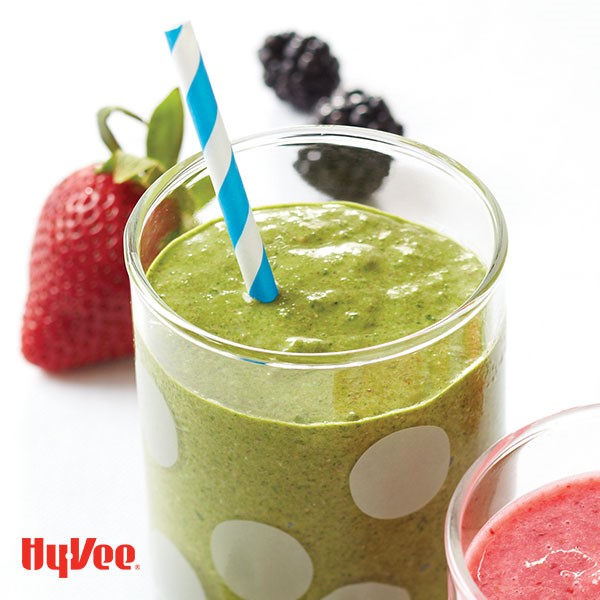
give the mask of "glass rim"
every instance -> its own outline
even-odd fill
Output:
[[[468,570],[461,541],[461,526],[465,502],[469,499],[472,492],[491,469],[507,456],[528,442],[546,433],[558,430],[571,423],[581,422],[582,419],[600,416],[600,403],[592,403],[568,408],[533,421],[517,430],[506,435],[485,450],[463,475],[452,496],[447,510],[444,528],[444,542],[449,576],[460,598],[460,594],[473,600],[488,600],[475,583]]]
[[[462,164],[437,150],[413,140],[395,134],[359,127],[331,125],[303,125],[276,129],[239,138],[231,143],[236,155],[259,148],[313,144],[347,145],[374,150],[389,155],[398,152],[420,159],[468,185],[484,204],[491,219],[494,233],[494,254],[485,275],[476,290],[458,307],[438,322],[405,336],[376,345],[346,351],[309,353],[269,350],[246,345],[222,338],[190,323],[172,310],[155,292],[146,277],[140,258],[138,243],[147,217],[158,203],[191,177],[208,170],[203,155],[199,152],[179,162],[160,177],[144,192],[131,213],[124,231],[125,261],[131,284],[135,286],[147,306],[180,334],[197,343],[211,348],[216,351],[258,362],[294,366],[302,365],[325,368],[333,366],[362,364],[409,353],[427,346],[458,329],[484,306],[494,289],[505,264],[508,244],[506,222],[500,206],[486,185]]]

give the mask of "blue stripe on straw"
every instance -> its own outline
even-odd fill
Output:
[[[224,180],[219,193],[230,202],[230,210],[223,214],[234,247],[236,246],[242,233],[250,211],[246,195],[243,192],[241,177],[234,159],[232,159],[227,175]]]
[[[172,52],[174,46],[182,30],[183,26],[181,25],[173,29],[165,32],[165,33],[169,46],[170,51]]]
[[[201,58],[198,70],[191,84],[186,97],[189,110],[203,148],[209,139],[216,121],[218,109],[213,90],[209,82],[203,59]]]
[[[215,187],[228,232],[231,238],[248,292],[254,298],[262,302],[271,302],[279,295],[271,268],[255,222],[229,140],[223,127],[215,97],[201,54],[189,23],[185,23],[165,33],[172,54],[176,55],[176,61],[183,82],[182,91],[185,95],[189,111],[205,154],[207,166]],[[218,180],[227,166],[227,172],[217,190]]]
[[[271,285],[272,276],[272,272],[265,249],[263,247],[263,254],[259,270],[249,291],[249,295],[254,298],[271,298],[270,302],[275,299],[278,295],[272,296],[274,281]],[[277,291],[276,286],[275,289]]]

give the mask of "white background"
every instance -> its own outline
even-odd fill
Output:
[[[513,0],[498,2],[476,0],[389,2],[260,1],[167,2],[110,0],[92,4],[65,0],[12,3],[10,11],[3,9],[1,118],[2,212],[1,362],[4,385],[0,436],[2,464],[1,597],[29,599],[132,599],[153,597],[145,546],[144,480],[131,360],[49,377],[19,356],[19,329],[27,288],[28,256],[37,217],[48,191],[72,170],[107,157],[94,125],[96,109],[109,104],[122,105],[145,117],[177,82],[162,30],[189,18],[194,25],[230,136],[234,138],[269,128],[309,122],[310,118],[287,109],[263,84],[256,52],[266,34],[293,29],[327,39],[341,63],[343,83],[384,97],[409,136],[449,154],[485,180],[505,210],[510,232],[510,257],[507,272],[509,322],[507,425],[511,429],[563,408],[599,400],[600,212],[600,4],[594,0]],[[72,536],[95,537],[110,544],[129,543],[137,547],[140,570],[132,573],[82,571],[61,582],[53,572],[25,572],[20,565],[20,537],[44,537],[52,543],[64,542]],[[115,118],[113,125],[126,149],[141,152],[141,131]],[[183,155],[198,151],[189,126]]]

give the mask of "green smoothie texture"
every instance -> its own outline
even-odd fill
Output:
[[[333,203],[284,206],[254,211],[281,295],[271,304],[250,301],[244,291],[237,262],[223,221],[193,231],[173,244],[154,261],[147,275],[154,289],[173,310],[190,322],[225,339],[264,349],[298,352],[331,352],[362,348],[397,339],[423,329],[447,316],[472,294],[483,279],[485,269],[477,257],[452,240],[428,229],[381,212],[350,204]]]
[[[326,367],[262,364],[190,344],[136,313],[137,368],[149,374],[164,399],[176,426],[178,453],[173,465],[158,464],[149,451],[147,463],[152,526],[170,539],[196,573],[208,600],[330,600],[344,600],[344,586],[373,585],[373,598],[446,599],[446,572],[443,545],[443,524],[448,501],[462,474],[483,450],[501,434],[502,341],[501,328],[487,340],[484,313],[477,313],[459,328],[424,348],[383,360],[336,365],[325,355]],[[174,240],[152,263],[146,277],[166,304],[191,323],[223,339],[266,350],[308,353],[337,352],[378,345],[417,332],[449,315],[475,292],[487,270],[475,255],[452,240],[429,229],[356,204],[333,202],[270,207],[254,211],[281,295],[272,304],[261,304],[246,297],[231,243],[221,221],[203,225]],[[265,563],[259,576],[251,572],[261,555],[258,550],[237,570],[249,571],[239,579],[223,572],[215,552],[215,534],[222,524],[240,522],[266,524],[294,538],[309,556],[312,568],[309,584],[299,593],[284,585],[279,593],[255,580],[275,576]],[[394,440],[405,432],[432,433],[447,435],[449,454],[441,454],[443,478],[423,504],[394,514],[394,496],[419,485],[425,472],[441,467],[422,461],[432,457],[424,447],[391,458],[390,465],[409,466],[398,483],[373,480],[373,487],[390,496],[391,514],[365,506],[352,482],[361,461],[382,441]],[[140,404],[143,411],[146,398],[140,389]],[[394,467],[383,477],[395,477]]]

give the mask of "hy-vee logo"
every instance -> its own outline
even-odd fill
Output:
[[[28,570],[38,570],[45,566],[58,572],[59,578],[67,578],[70,571],[81,570],[90,564],[99,570],[108,571],[112,566],[122,570],[130,570],[134,567],[139,569],[138,565],[134,565],[135,559],[135,550],[133,546],[128,544],[122,544],[115,547],[107,544],[96,544],[97,538],[86,538],[82,545],[80,538],[71,538],[69,544],[46,544],[43,538],[22,538],[22,566]]]

